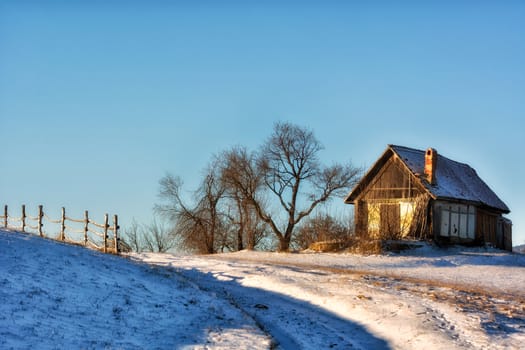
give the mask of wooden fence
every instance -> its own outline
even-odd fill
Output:
[[[108,214],[105,214],[103,223],[98,223],[89,218],[89,212],[86,210],[82,219],[76,219],[66,216],[66,209],[62,207],[60,219],[55,220],[50,218],[44,211],[42,205],[38,205],[38,212],[36,216],[31,216],[26,213],[26,206],[22,204],[21,211],[21,216],[17,217],[10,216],[8,210],[8,206],[4,205],[4,214],[0,216],[0,220],[2,227],[27,233],[32,233],[44,237],[79,245],[109,253],[119,254],[119,237],[118,232],[119,228],[118,221],[118,216],[114,214],[112,223],[110,226]],[[58,233],[54,236],[49,233],[44,232],[44,222],[52,224],[58,225]],[[75,224],[80,227],[74,227]]]

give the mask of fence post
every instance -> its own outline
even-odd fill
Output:
[[[89,222],[88,211],[86,210],[84,214],[84,245],[87,246],[88,238],[88,226]]]
[[[115,254],[119,255],[118,239],[119,241],[118,232],[119,227],[118,224],[118,216],[115,214],[113,218],[113,222],[114,226],[113,228],[114,234],[114,242]]]
[[[8,205],[4,205],[4,228],[7,228],[8,226]]]
[[[108,215],[106,212],[104,220],[104,253],[107,253],[107,247],[108,229],[109,228],[108,221]]]
[[[38,232],[41,237],[43,237],[43,231],[42,227],[43,225],[42,221],[43,217],[43,205],[39,205],[38,208],[38,225],[37,223],[38,228]]]
[[[25,205],[22,205],[21,223],[21,231],[24,232],[25,232],[26,220],[26,214]]]
[[[65,240],[65,222],[66,220],[65,207],[62,207],[61,224],[60,240],[63,241]]]

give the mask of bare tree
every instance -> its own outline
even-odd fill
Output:
[[[285,214],[285,218],[279,223],[278,217],[271,214],[254,195],[251,199],[259,217],[270,226],[279,241],[279,251],[287,251],[290,245],[290,241],[296,225],[313,211],[316,206],[327,201],[334,195],[343,195],[357,180],[361,170],[350,165],[342,165],[322,166],[317,155],[322,150],[322,146],[310,130],[288,123],[277,123],[274,127],[273,133],[264,145],[257,160],[257,172],[262,175],[262,180],[267,189],[276,197]]]
[[[224,196],[225,190],[216,173],[216,167],[213,163],[208,169],[204,178],[194,195],[196,204],[192,206],[188,205],[182,197],[181,193],[182,179],[167,174],[160,182],[160,197],[168,203],[156,206],[156,211],[168,217],[175,225],[174,234],[179,237],[182,248],[194,252],[211,254],[223,249],[228,246],[228,242],[223,236],[227,234],[222,212],[220,210],[219,205]]]
[[[254,203],[257,193],[262,189],[262,178],[255,169],[255,156],[251,154],[243,147],[235,147],[218,155],[221,172],[221,180],[226,189],[227,196],[233,204],[228,212],[228,217],[231,223],[236,227],[236,232],[237,250],[241,250],[245,248],[252,251],[258,243],[264,238],[267,233],[267,224],[258,218]]]

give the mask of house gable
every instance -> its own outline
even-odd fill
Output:
[[[380,170],[361,191],[356,198],[357,200],[365,198],[370,201],[377,200],[383,201],[388,200],[395,201],[415,197],[427,191],[418,180],[394,154],[385,163]]]
[[[418,177],[414,174],[409,166],[395,153],[391,147],[388,147],[375,164],[369,170],[361,180],[348,195],[345,199],[345,203],[349,204],[365,197],[371,199],[390,198],[394,199],[399,198],[409,198],[425,192],[431,194]]]

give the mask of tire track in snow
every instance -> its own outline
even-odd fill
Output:
[[[273,263],[266,260],[242,259],[237,258],[231,259],[223,257],[213,257],[213,259],[273,266],[277,268],[288,269],[292,267],[307,272],[320,271],[343,276],[347,276],[359,280],[370,288],[392,294],[403,295],[409,298],[417,297],[426,308],[424,322],[431,324],[434,329],[440,330],[460,347],[515,348],[519,348],[525,340],[525,336],[519,336],[514,339],[507,339],[509,333],[525,333],[525,299],[520,295],[477,288],[469,284],[455,283],[449,283],[431,279],[414,278],[396,274],[392,271],[384,272],[330,267],[308,264],[291,264]],[[468,335],[463,334],[462,326],[479,328],[480,337],[474,340],[474,344]],[[449,320],[451,309],[471,322],[462,321],[460,325],[457,321]],[[497,338],[499,343],[503,343],[502,347],[491,343],[491,338]]]
[[[501,325],[500,320],[486,322],[483,317],[483,302],[462,310],[461,303],[441,296],[449,293],[453,296],[463,294],[473,296],[472,292],[446,287],[446,283],[435,280],[416,279],[404,276],[394,276],[390,273],[382,274],[378,270],[361,271],[300,263],[296,264],[272,263],[266,260],[243,259],[212,256],[191,256],[187,257],[159,256],[158,264],[171,267],[198,285],[222,299],[228,300],[256,322],[265,332],[270,334],[281,349],[355,348],[436,349],[498,349],[519,347],[525,333],[519,326],[510,329],[513,333],[504,340],[505,328],[501,333],[489,327]],[[155,264],[154,259],[144,259]]]
[[[235,278],[225,282],[225,277],[217,278],[218,274],[201,272],[194,269],[184,269],[177,267],[175,271],[205,291],[212,292],[218,297],[227,300],[254,320],[262,330],[274,339],[274,348],[283,349],[384,349],[390,348],[386,342],[373,336],[360,325],[338,317],[302,300],[295,300],[287,296],[265,290],[243,286],[234,282]]]
[[[374,300],[363,296],[359,291],[370,287],[360,282],[351,281],[345,276],[346,280],[342,285],[338,274],[301,267],[279,266],[249,262],[236,262],[214,259],[210,257],[164,257],[160,264],[170,266],[202,288],[215,293],[218,297],[235,300],[236,304],[259,324],[261,328],[272,336],[282,349],[356,348],[365,349],[388,349],[392,348],[405,349],[418,349],[429,344],[435,349],[470,348],[448,333],[437,329],[437,320],[431,319],[429,325],[421,325],[415,310],[405,306],[397,316],[400,309],[395,305],[398,297],[375,289]],[[260,310],[254,307],[258,304],[265,305]],[[394,305],[394,312],[390,315],[390,305]],[[327,291],[325,285],[330,285]]]

